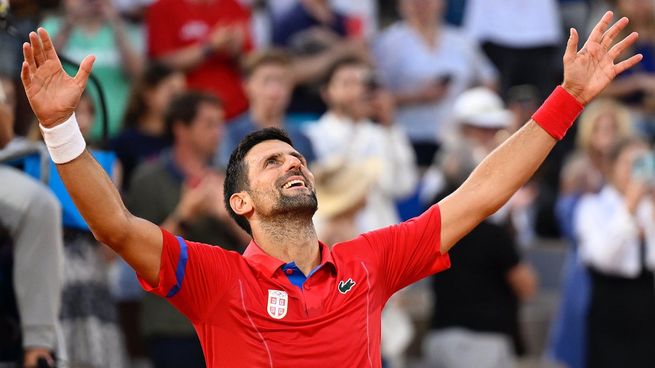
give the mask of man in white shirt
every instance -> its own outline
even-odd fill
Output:
[[[417,174],[414,156],[409,140],[402,130],[393,124],[393,104],[389,95],[373,86],[371,68],[357,59],[344,59],[333,66],[323,90],[323,95],[329,110],[315,123],[306,127],[306,133],[312,142],[318,162],[337,160],[364,160],[377,157],[382,163],[381,176],[368,195],[367,203],[358,219],[358,231],[367,231],[399,222],[394,200],[410,195],[414,189],[417,181]],[[369,118],[374,111],[377,115],[376,123]]]

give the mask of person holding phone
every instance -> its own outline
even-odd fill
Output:
[[[581,199],[575,218],[575,234],[579,243],[581,258],[590,271],[592,290],[588,317],[586,362],[591,367],[655,367],[655,356],[651,353],[655,343],[655,198],[652,193],[655,188],[655,165],[653,154],[646,143],[636,138],[630,138],[618,143],[611,152],[607,183],[599,193],[589,194]]]
[[[455,98],[467,89],[479,85],[495,89],[498,76],[496,70],[475,42],[465,36],[463,32],[442,23],[442,17],[445,7],[445,0],[399,0],[399,9],[403,19],[384,31],[374,45],[377,67],[383,83],[393,94],[397,109],[396,119],[399,124],[408,134],[416,154],[419,166],[429,166],[444,137],[453,126],[450,119]]]

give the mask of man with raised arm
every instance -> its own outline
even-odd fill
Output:
[[[607,12],[595,27],[583,48],[578,52],[578,34],[572,28],[564,58],[564,81],[525,126],[487,157],[458,190],[419,216],[403,223],[364,234],[350,241],[329,247],[318,241],[312,222],[317,203],[314,191],[314,177],[284,132],[274,129],[261,130],[246,137],[231,156],[226,175],[224,195],[228,212],[254,238],[243,255],[177,238],[149,222],[131,215],[125,208],[113,184],[85,148],[73,112],[83,91],[94,60],[93,55],[84,59],[76,77],[69,77],[63,70],[47,33],[41,29],[30,34],[30,42],[23,45],[25,61],[22,66],[22,80],[54,161],[69,192],[97,239],[111,247],[135,269],[145,289],[166,298],[192,321],[201,341],[208,367],[263,367],[312,365],[317,366],[380,367],[380,313],[387,299],[398,289],[450,266],[447,251],[464,235],[505,203],[511,196],[535,171],[555,144],[564,134],[584,105],[601,92],[616,75],[640,61],[640,54],[615,64],[614,60],[638,38],[635,32],[613,45],[614,40],[629,21],[624,17],[610,27],[613,13]]]

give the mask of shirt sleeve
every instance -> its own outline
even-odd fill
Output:
[[[151,285],[137,274],[142,288],[146,291],[165,298],[193,322],[206,320],[208,313],[216,303],[220,302],[232,280],[234,273],[237,253],[227,251],[222,248],[188,241],[174,235],[162,229],[163,239],[163,244],[160,269],[156,285]]]
[[[434,205],[419,216],[402,223],[364,234],[363,237],[368,241],[373,252],[377,256],[378,270],[388,296],[408,285],[430,275],[447,269],[451,266],[448,254],[440,254],[441,221],[439,205]]]
[[[581,257],[584,262],[603,272],[631,277],[637,275],[639,271],[639,229],[636,221],[623,203],[614,204],[613,208],[601,202],[600,194],[584,196],[575,213],[574,220],[575,233],[577,238]]]

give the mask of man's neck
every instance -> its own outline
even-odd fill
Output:
[[[176,164],[186,177],[193,178],[201,178],[206,174],[208,167],[208,160],[200,155],[190,147],[178,144],[173,146],[173,158]]]
[[[307,275],[316,267],[320,264],[321,260],[317,235],[311,217],[283,216],[278,216],[274,218],[262,220],[253,230],[253,238],[258,245],[269,255],[282,261],[288,263],[293,261],[302,272]]]
[[[251,119],[256,126],[260,128],[265,128],[272,127],[283,128],[283,121],[284,117],[283,113],[280,113],[260,108],[253,107],[250,112]]]

